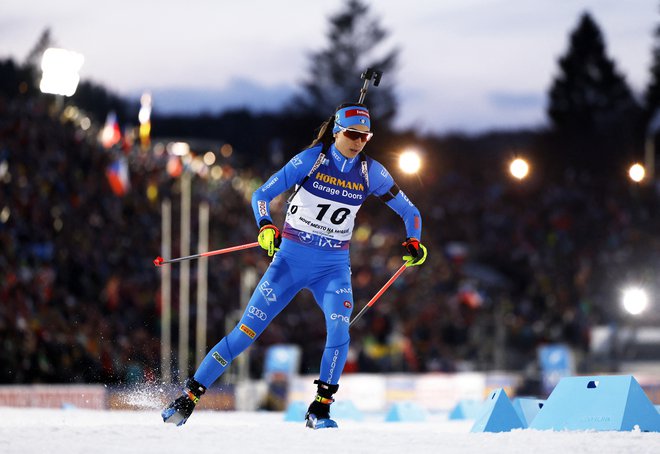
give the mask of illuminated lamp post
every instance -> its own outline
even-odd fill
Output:
[[[650,298],[646,288],[639,286],[631,286],[622,290],[621,297],[621,305],[625,312],[632,317],[631,325],[631,329],[626,338],[625,344],[634,348],[638,341],[638,332],[639,324],[642,319],[643,315],[649,307]],[[624,348],[624,358],[629,357],[630,353],[626,353]]]
[[[208,173],[208,166],[215,161],[213,153],[208,153],[202,158],[193,156],[187,142],[172,142],[166,147],[176,162],[184,162],[179,169],[171,169],[180,176],[181,196],[180,256],[190,256],[191,226],[191,189],[193,173],[200,175]],[[190,275],[190,261],[184,261],[180,263],[179,304],[178,379],[182,380],[186,377],[189,369]],[[171,327],[171,306],[169,276],[169,267],[164,267],[161,282],[162,296],[161,327],[161,370],[163,382],[169,382],[171,378]],[[207,297],[208,287],[207,280],[208,270],[207,257],[202,257],[197,262],[197,308],[196,331],[196,363],[200,363],[206,352]],[[199,234],[198,249],[200,253],[208,251],[209,209],[209,202],[201,202],[199,208]],[[171,214],[170,201],[163,202],[163,237],[162,256],[170,257]]]
[[[178,354],[178,371],[180,380],[187,377],[189,362],[189,292],[190,264],[187,260],[180,264],[179,301],[179,331]],[[181,192],[180,256],[185,256],[190,255],[191,201],[191,174],[189,170],[185,169],[186,165],[184,163],[184,169],[180,176]],[[169,150],[173,155],[178,156],[183,160],[190,160],[190,148],[188,143],[182,142],[170,143]]]
[[[647,292],[644,288],[638,287],[630,287],[623,290],[621,300],[622,306],[629,315],[638,316],[641,314],[647,309],[649,302],[649,297]]]
[[[646,170],[644,166],[638,163],[634,163],[636,164],[631,165],[628,171],[628,175],[631,180],[636,183],[642,182],[645,178],[646,174]]]
[[[509,171],[511,175],[516,179],[520,181],[524,179],[529,175],[530,169],[529,163],[525,159],[517,158],[510,162]]]
[[[422,162],[421,158],[418,152],[413,150],[404,150],[399,157],[399,166],[402,171],[407,174],[414,174],[418,172],[421,168]]]

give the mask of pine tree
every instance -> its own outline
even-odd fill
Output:
[[[555,128],[569,132],[595,132],[611,126],[622,120],[624,116],[635,110],[638,106],[624,77],[617,70],[613,61],[606,54],[605,45],[600,29],[589,14],[584,13],[576,30],[572,33],[568,52],[559,61],[560,73],[554,81],[550,94],[549,115]]]
[[[559,72],[550,89],[548,112],[555,133],[561,137],[567,147],[567,152],[575,154],[573,161],[578,161],[582,164],[595,162],[600,158],[606,157],[611,165],[620,165],[624,158],[628,159],[638,153],[641,146],[639,137],[641,110],[623,76],[617,69],[614,61],[607,56],[605,43],[600,29],[589,13],[583,13],[577,28],[571,33],[569,49],[559,60]]]
[[[396,114],[396,99],[392,88],[393,70],[396,65],[398,49],[391,50],[380,57],[373,56],[379,45],[387,35],[387,31],[383,29],[378,20],[369,14],[369,7],[362,0],[348,0],[341,11],[329,19],[330,28],[327,34],[328,47],[311,55],[310,72],[307,81],[303,83],[303,93],[295,97],[292,106],[297,112],[303,112],[314,117],[314,122],[327,118],[340,103],[357,101],[362,83],[360,75],[369,67],[383,71],[383,81],[377,89],[367,95],[366,102],[374,119],[380,129],[386,127]]]

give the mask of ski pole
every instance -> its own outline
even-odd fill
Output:
[[[351,320],[349,324],[349,328],[372,306],[375,304],[375,303],[389,287],[403,272],[406,268],[406,264],[403,264],[389,280],[385,284],[358,314]]]
[[[202,253],[183,257],[166,260],[159,256],[153,260],[154,265],[158,267],[166,264],[178,262],[188,260],[217,255],[236,251],[246,249],[253,248],[259,246],[258,242],[251,243],[235,246],[217,250]]]

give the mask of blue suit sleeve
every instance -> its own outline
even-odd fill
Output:
[[[270,210],[270,202],[275,198],[296,184],[300,183],[310,170],[318,157],[321,148],[314,148],[305,150],[295,156],[283,167],[275,173],[261,186],[255,190],[252,196],[251,204],[257,225],[259,226],[262,221],[272,222]]]
[[[404,222],[407,238],[416,238],[421,241],[422,222],[420,213],[418,209],[398,187],[389,173],[382,164],[372,159],[369,165],[370,192],[384,200],[387,205],[401,217]]]

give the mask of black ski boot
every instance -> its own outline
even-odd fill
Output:
[[[317,394],[314,401],[310,405],[305,417],[306,421],[306,427],[314,429],[331,428],[337,428],[338,426],[336,422],[330,418],[329,409],[330,411],[330,404],[335,400],[331,397],[337,392],[339,385],[332,385],[319,380],[315,380],[314,383],[318,385],[317,390]]]
[[[192,413],[199,399],[205,392],[206,388],[195,380],[194,378],[190,378],[185,381],[184,386],[183,395],[179,397],[160,413],[165,423],[172,423],[178,426],[185,424],[185,423]]]

